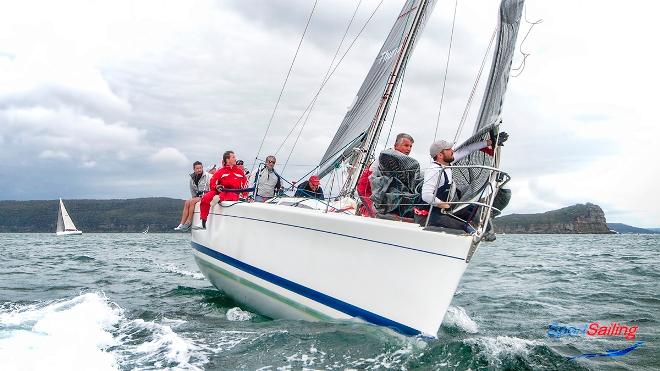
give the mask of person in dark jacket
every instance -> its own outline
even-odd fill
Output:
[[[322,200],[324,199],[323,191],[320,185],[320,180],[318,176],[314,175],[309,178],[308,181],[303,182],[298,186],[296,191],[294,197],[311,198]]]

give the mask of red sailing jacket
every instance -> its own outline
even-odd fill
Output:
[[[230,189],[241,189],[245,187],[247,180],[243,170],[237,166],[227,165],[215,172],[210,181],[210,189],[215,192],[217,184],[225,188]],[[219,192],[220,201],[238,201],[240,193],[232,192]]]

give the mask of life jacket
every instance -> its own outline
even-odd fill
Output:
[[[448,202],[450,197],[451,185],[447,176],[444,166],[441,171],[444,175],[444,180],[443,184],[436,189],[435,196],[439,199],[444,202]],[[429,213],[430,205],[423,201],[421,195],[421,188],[423,183],[421,183],[417,186],[418,190],[415,203],[416,205],[413,209],[414,215],[424,216],[428,216]]]

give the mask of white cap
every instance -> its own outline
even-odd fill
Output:
[[[430,155],[431,157],[435,158],[436,154],[440,152],[445,149],[449,149],[453,147],[453,143],[450,142],[445,140],[436,140],[430,147],[430,151],[429,149]]]

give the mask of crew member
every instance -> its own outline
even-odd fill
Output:
[[[200,216],[202,223],[202,229],[206,229],[206,222],[211,206],[212,201],[220,202],[223,201],[238,201],[241,195],[240,193],[228,191],[224,189],[233,190],[242,189],[246,183],[246,178],[242,169],[236,165],[236,158],[233,151],[226,151],[223,155],[223,167],[215,172],[210,181],[210,191],[203,196],[200,205]],[[244,194],[242,196],[246,197],[248,195]]]
[[[318,176],[314,175],[307,180],[303,182],[298,186],[296,191],[294,197],[311,198],[322,200],[324,199],[323,191],[320,185],[320,180]]]

